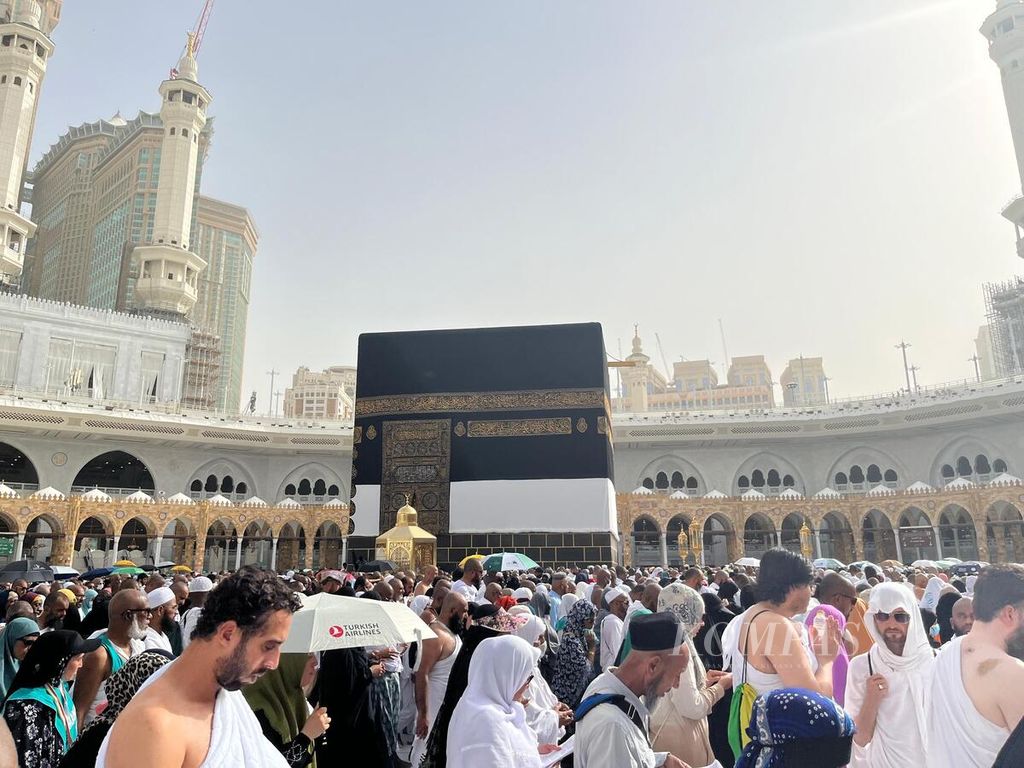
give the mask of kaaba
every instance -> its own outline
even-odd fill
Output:
[[[352,461],[353,490],[350,559],[374,559],[374,537],[394,526],[397,513],[410,494],[419,513],[419,524],[438,538],[438,564],[450,567],[470,553],[522,552],[545,565],[610,563],[618,559],[611,426],[606,358],[600,323],[582,324],[361,334],[359,339]]]

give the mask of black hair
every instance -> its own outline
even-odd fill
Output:
[[[1001,564],[988,566],[982,569],[974,586],[974,595],[973,604],[976,620],[983,622],[991,622],[1005,606],[1011,605],[1016,606],[1024,603],[1024,566],[1015,564]]]
[[[776,547],[767,551],[761,558],[757,584],[757,593],[759,600],[770,602],[777,605],[785,601],[790,590],[796,587],[809,586],[813,581],[813,573],[811,565],[803,556],[785,549]]]
[[[756,585],[752,583],[746,585],[739,590],[739,601],[742,610],[746,610],[756,604],[759,599],[759,594]]]
[[[209,594],[193,633],[193,640],[212,637],[220,625],[227,621],[234,621],[245,636],[260,631],[274,612],[285,610],[293,613],[301,607],[300,599],[273,571],[250,565],[241,568],[233,574],[220,581]]]
[[[730,579],[719,585],[718,596],[724,601],[730,601],[740,590],[736,583]]]
[[[373,600],[380,601],[382,600],[381,596],[376,592],[372,590],[363,592],[360,596],[360,598]]]
[[[866,579],[874,578],[879,579],[880,575],[877,569],[874,566],[868,565],[864,567],[863,573]]]

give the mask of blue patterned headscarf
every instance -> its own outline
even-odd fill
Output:
[[[587,623],[596,617],[596,608],[590,600],[578,600],[569,611],[567,623],[561,638],[555,659],[553,679],[551,683],[552,690],[558,699],[573,710],[578,706],[589,681],[590,664],[588,659],[587,642]]]
[[[797,765],[809,768],[839,768],[849,762],[853,736],[856,730],[853,720],[838,704],[823,695],[809,690],[791,688],[777,690],[757,698],[747,733],[752,737],[735,764],[735,768],[784,768]]]

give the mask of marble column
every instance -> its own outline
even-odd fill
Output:
[[[820,529],[814,529],[815,554],[815,558],[819,558],[823,557],[822,550],[821,540],[820,535]]]
[[[667,540],[667,535],[664,531],[659,534],[660,555],[662,568],[668,568]]]
[[[278,539],[275,535],[272,540],[272,551],[271,556],[270,569],[276,571],[277,557]]]
[[[906,564],[903,558],[902,550],[899,533],[899,529],[894,530],[894,535],[896,550],[896,558],[897,560]],[[876,556],[881,555],[880,550]]]
[[[25,533],[18,533],[17,536],[16,546],[14,556],[14,560],[19,560],[23,559],[23,551],[24,547]]]
[[[235,568],[236,572],[241,566],[243,536],[239,534],[236,538]]]
[[[937,555],[937,559],[943,559],[943,555],[941,538],[939,528],[938,526],[932,526],[933,533],[935,540],[935,544]]]

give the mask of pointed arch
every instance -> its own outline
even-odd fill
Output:
[[[664,488],[674,490],[685,488],[692,495],[706,492],[707,488],[703,475],[693,463],[684,457],[674,453],[668,453],[660,456],[649,462],[638,472],[636,485],[632,486],[643,485],[647,488],[646,479],[654,480],[659,472],[664,472],[668,480],[668,485]],[[653,482],[650,488],[655,489]]]
[[[258,495],[258,488],[252,473],[236,460],[219,457],[205,462],[194,469],[190,475],[189,489],[194,492],[196,480],[201,483],[202,495],[194,498],[206,498],[218,493],[230,499],[238,500],[246,495]]]
[[[336,471],[319,462],[308,462],[291,470],[281,481],[278,486],[277,497],[272,501],[277,502],[286,497],[290,497],[304,504],[320,504],[328,500],[326,493],[318,496],[314,492],[314,487],[317,481],[321,480],[327,485],[336,485],[341,492],[338,496],[345,502],[349,497],[349,488]]]

